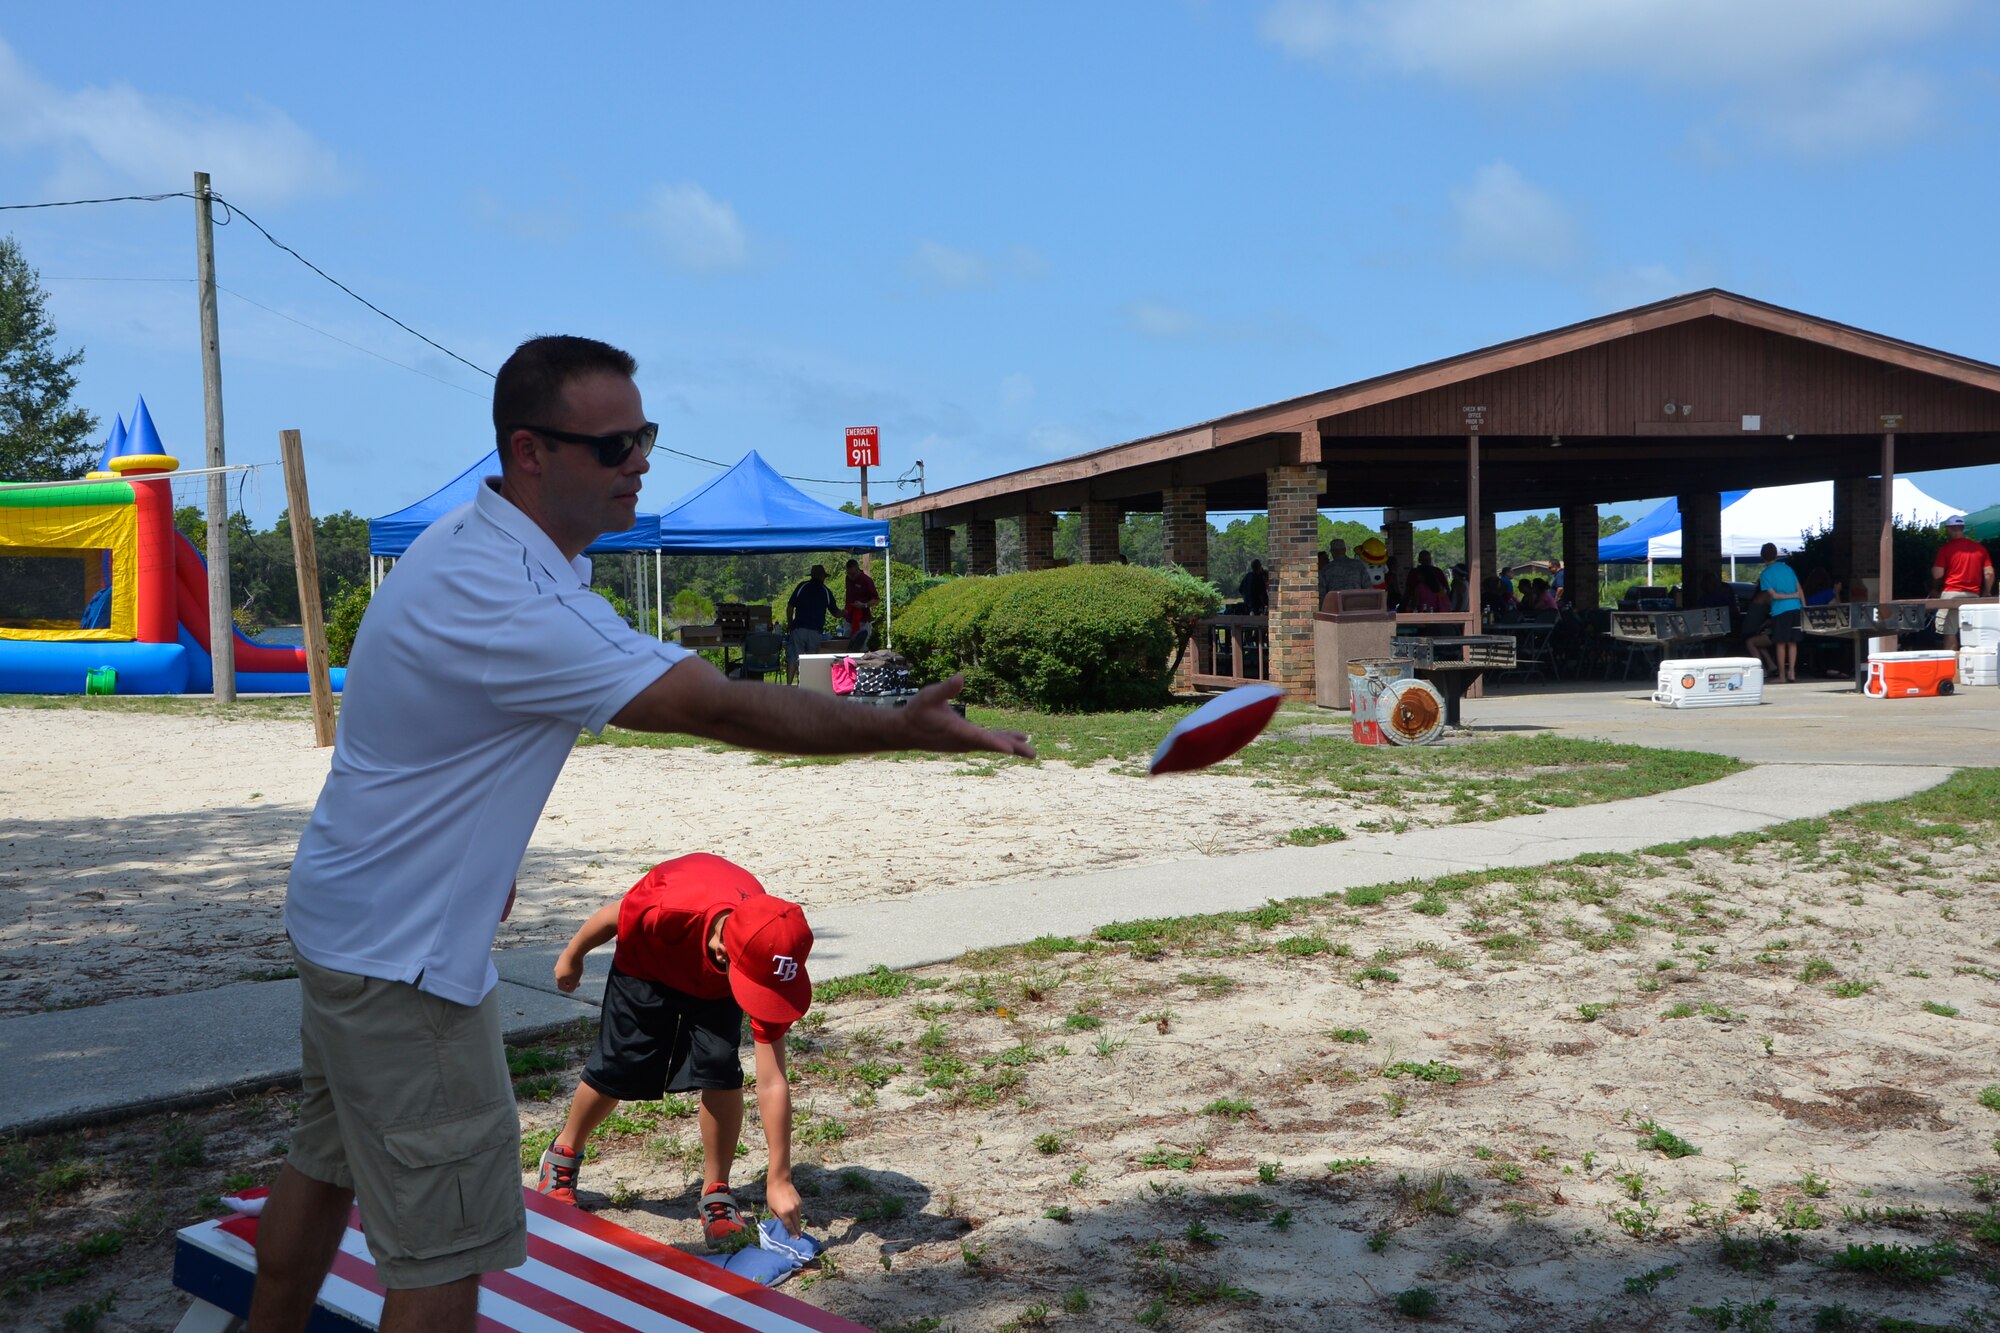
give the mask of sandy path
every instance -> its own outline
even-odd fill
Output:
[[[1301,825],[1355,823],[1382,812],[1346,797],[1301,798],[1239,776],[1196,776],[1149,783],[1106,765],[1080,770],[1064,763],[996,768],[980,760],[915,760],[804,764],[694,747],[663,750],[586,747],[572,756],[524,859],[520,901],[498,940],[500,948],[562,941],[590,911],[661,858],[697,849],[725,853],[754,870],[772,891],[811,907],[888,898],[925,890],[1267,848]],[[312,748],[305,723],[90,711],[0,708],[0,1014],[222,985],[289,964],[279,921],[286,868],[326,772],[330,752]]]

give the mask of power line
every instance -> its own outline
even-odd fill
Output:
[[[178,198],[195,198],[191,192],[172,192],[163,194],[118,196],[98,198],[0,205],[0,211],[18,211],[133,201],[142,202],[156,202]]]

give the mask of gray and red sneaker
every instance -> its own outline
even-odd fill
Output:
[[[712,1251],[733,1251],[740,1248],[751,1237],[737,1203],[726,1183],[719,1183],[706,1188],[701,1199],[700,1214],[706,1242]]]
[[[542,1155],[537,1190],[553,1201],[571,1206],[578,1206],[576,1188],[581,1159],[573,1149],[553,1144]]]

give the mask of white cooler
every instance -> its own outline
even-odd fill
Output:
[[[1976,648],[1961,648],[1957,657],[1955,683],[1960,687],[2000,685],[2000,650],[1993,646]]]
[[[2000,646],[2000,605],[1981,604],[1959,608],[1959,650],[1983,650],[1990,655]]]
[[[1666,707],[1689,708],[1744,706],[1760,704],[1764,675],[1762,663],[1756,658],[1703,658],[1663,661],[1660,665],[1654,701]]]

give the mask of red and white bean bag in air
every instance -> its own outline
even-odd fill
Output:
[[[1261,683],[1241,686],[1212,699],[1175,725],[1159,746],[1149,766],[1149,776],[1205,768],[1231,756],[1255,739],[1270,722],[1283,698],[1283,691],[1277,686]]]

